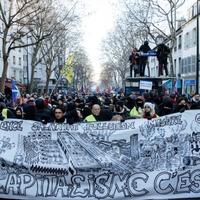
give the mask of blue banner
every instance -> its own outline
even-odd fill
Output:
[[[16,81],[14,80],[12,80],[12,98],[14,102],[16,101],[17,97],[21,96],[20,95],[20,92],[16,84]]]

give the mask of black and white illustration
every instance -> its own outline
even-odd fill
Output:
[[[18,195],[25,198],[27,194],[31,197],[52,197],[60,199],[81,199],[86,197],[89,199],[104,199],[117,197],[128,199],[134,198],[137,199],[148,199],[149,194],[153,199],[153,195],[170,195],[174,198],[186,197],[191,194],[195,197],[200,196],[197,185],[200,172],[199,168],[200,164],[200,113],[197,111],[187,111],[189,112],[179,113],[152,120],[146,120],[142,119],[134,120],[128,120],[124,122],[104,122],[80,124],[71,128],[66,125],[58,126],[51,124],[44,125],[23,121],[21,128],[17,131],[9,133],[5,130],[1,130],[0,145],[0,195],[14,197]],[[188,178],[188,182],[192,185],[183,187],[185,178]],[[171,188],[166,187],[170,182]]]

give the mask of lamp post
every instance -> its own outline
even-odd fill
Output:
[[[197,43],[196,52],[196,93],[199,93],[199,7],[198,9],[199,5],[199,0],[197,0],[197,25],[196,23],[197,29],[196,27],[197,33],[197,41],[196,45]]]

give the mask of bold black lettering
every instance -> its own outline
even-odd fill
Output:
[[[168,184],[167,181],[170,180],[171,174],[168,172],[163,172],[159,174],[158,174],[155,179],[154,182],[154,187],[156,192],[160,194],[168,194],[172,192],[173,192],[174,189],[171,184]]]
[[[131,175],[128,180],[128,186],[130,193],[134,196],[141,196],[145,195],[150,192],[144,188],[144,184],[139,182],[141,182],[141,181],[145,183],[147,182],[149,177],[148,176],[147,174],[143,173],[136,173],[132,175]],[[140,187],[142,188],[139,188]]]

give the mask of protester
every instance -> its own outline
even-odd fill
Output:
[[[157,57],[159,64],[159,69],[158,76],[163,76],[163,67],[165,71],[165,75],[168,76],[168,71],[167,64],[168,64],[167,60],[170,53],[170,50],[168,46],[167,46],[163,43],[162,43],[158,45],[157,48]]]
[[[125,106],[123,101],[119,101],[115,104],[114,109],[113,116],[114,114],[113,118],[116,114],[117,115],[121,116],[121,119],[119,120],[124,120],[128,117],[128,113]]]
[[[130,117],[135,118],[141,118],[142,116],[143,109],[144,103],[144,98],[141,96],[139,96],[136,98],[135,105],[131,110],[130,113]]]
[[[47,107],[45,107],[45,104],[44,99],[40,98],[36,100],[35,103],[36,107],[35,120],[38,121],[45,123],[53,122],[52,121],[52,115],[51,110]]]
[[[79,109],[77,109],[75,104],[73,103],[69,103],[67,107],[67,108],[66,112],[65,117],[67,121],[67,123],[72,124],[76,123],[81,122],[83,117]]]
[[[186,97],[184,96],[180,96],[182,97],[177,98],[177,102],[174,110],[174,113],[179,112],[184,112],[185,110],[189,110],[188,101]]]
[[[200,109],[200,95],[199,94],[195,94],[192,98],[191,106],[190,109]]]
[[[173,113],[173,104],[170,97],[169,96],[165,96],[164,98],[163,96],[163,100],[161,104],[159,105],[158,110],[159,116],[162,116],[167,115]]]
[[[142,116],[144,118],[150,120],[154,118],[157,118],[158,116],[155,111],[154,107],[156,106],[150,102],[146,102],[144,105],[144,108]]]
[[[143,45],[140,46],[139,51],[140,53],[141,51],[140,62],[140,76],[143,77],[144,77],[145,73],[145,68],[147,64],[148,58],[149,57],[145,56],[141,55],[144,53],[149,53],[147,52],[151,50],[151,47],[150,49],[149,45],[148,41],[145,41]]]
[[[0,116],[1,120],[11,118],[15,118],[15,116],[12,111],[9,110],[7,106],[6,108],[6,104],[4,102],[0,102]]]
[[[67,121],[65,117],[65,111],[63,107],[62,106],[58,106],[54,109],[54,113],[52,114],[54,114],[54,118],[53,122],[58,123],[66,123]]]
[[[112,113],[108,110],[102,110],[99,104],[94,104],[93,106],[92,104],[92,108],[91,110],[92,114],[86,117],[85,120],[87,122],[103,121],[110,121],[112,118]]]
[[[15,117],[18,119],[23,119],[24,117],[22,108],[19,106],[15,109]]]
[[[137,48],[133,48],[132,52],[129,58],[130,64],[130,77],[132,77],[132,72],[134,69],[134,77],[136,77],[139,73],[139,65],[140,59]]]

